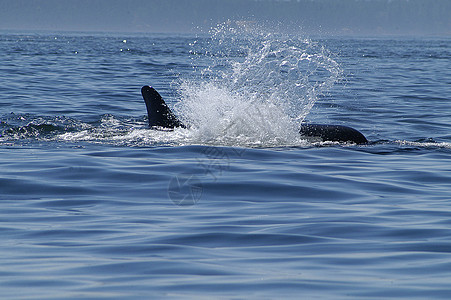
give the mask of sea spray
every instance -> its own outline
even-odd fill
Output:
[[[182,98],[180,103],[183,103],[182,114],[187,123],[191,125],[190,130],[190,137],[193,143],[201,143],[227,145],[237,145],[256,146],[260,145],[271,146],[296,143],[299,139],[299,135],[290,118],[285,115],[276,105],[270,102],[263,102],[256,98],[244,98],[239,94],[211,82],[204,85],[194,85],[187,83],[181,84]]]
[[[189,78],[180,78],[178,87],[181,98],[175,109],[185,123],[191,124],[193,143],[213,143],[233,145],[292,145],[299,144],[301,140],[297,130],[308,114],[320,95],[326,92],[341,76],[341,69],[330,53],[317,43],[310,40],[268,32],[257,26],[232,22],[228,22],[217,26],[211,30],[209,39],[200,38],[190,45],[194,71]]]

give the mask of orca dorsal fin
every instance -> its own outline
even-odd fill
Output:
[[[143,86],[141,90],[142,95],[146,105],[148,116],[149,126],[153,127],[154,126],[168,128],[172,128],[179,127],[186,128],[186,126],[175,116],[167,105],[164,101],[161,96],[153,87],[147,86]]]

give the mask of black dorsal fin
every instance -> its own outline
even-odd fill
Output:
[[[159,127],[170,128],[179,127],[186,128],[186,126],[175,116],[167,105],[164,101],[161,96],[153,87],[147,86],[143,86],[141,90],[142,95],[146,105],[148,116],[149,122],[149,126],[155,126]]]

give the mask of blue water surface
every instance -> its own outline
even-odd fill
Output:
[[[182,93],[178,88],[180,78],[198,79],[198,66],[209,68],[210,59],[197,58],[192,42],[208,44],[210,37],[146,34],[24,33],[1,32],[0,38],[0,295],[2,299],[155,299],[161,298],[224,299],[370,299],[393,298],[416,299],[451,299],[451,40],[447,38],[332,38],[315,40],[339,66],[341,74],[332,87],[320,94],[306,120],[311,122],[348,125],[358,129],[371,141],[368,145],[326,143],[268,144],[262,136],[261,146],[237,143],[237,136],[226,136],[223,142],[184,138],[183,131],[167,132],[149,130],[140,91],[142,85],[151,84],[163,94],[169,105],[174,106]]]

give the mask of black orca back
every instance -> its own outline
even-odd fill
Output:
[[[347,142],[359,144],[363,144],[368,143],[368,141],[363,134],[356,130],[350,127],[339,125],[333,125],[311,124],[305,124],[301,125],[300,134],[303,136],[308,137],[319,138],[323,141],[342,142],[346,143]]]

